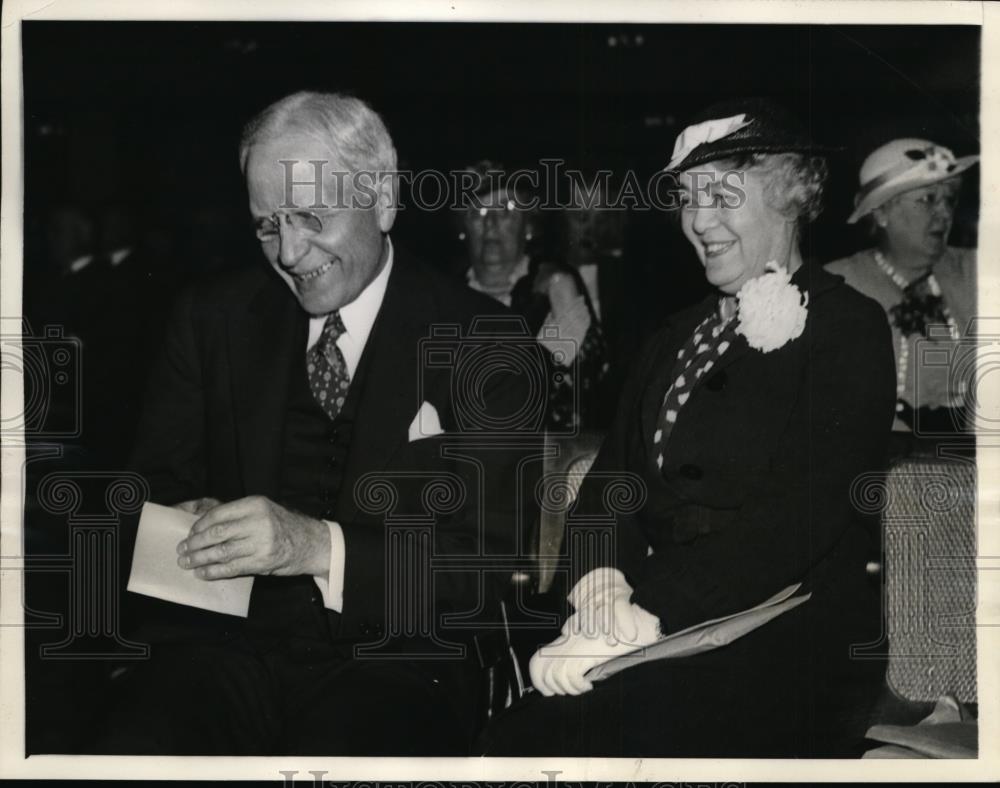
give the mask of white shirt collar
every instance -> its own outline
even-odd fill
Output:
[[[339,312],[346,331],[336,342],[343,352],[350,373],[353,375],[361,354],[373,327],[383,301],[394,259],[394,252],[391,240],[387,237],[388,252],[386,261],[379,273],[352,302],[340,308]],[[307,349],[311,348],[318,340],[328,316],[322,315],[310,319]]]
[[[394,255],[391,240],[387,237],[388,252],[386,261],[381,271],[358,296],[355,300],[340,309],[340,315],[346,330],[353,340],[364,345],[370,333],[382,303],[393,264]]]

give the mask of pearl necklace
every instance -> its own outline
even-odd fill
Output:
[[[905,392],[909,357],[909,342],[907,336],[900,331],[899,358],[897,368],[897,401],[896,409],[899,413],[904,409],[903,396]],[[881,251],[876,249],[873,254],[876,263],[882,272],[904,292],[910,283],[887,261]],[[950,338],[956,342],[960,336],[957,324],[947,307],[942,302],[942,308],[947,322]],[[928,287],[934,296],[941,297],[941,288],[932,272],[927,278]],[[963,381],[960,387],[964,393],[965,386]]]

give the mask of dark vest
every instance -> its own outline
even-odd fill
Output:
[[[284,416],[284,431],[280,482],[277,502],[286,507],[318,519],[334,519],[338,497],[351,491],[341,491],[341,483],[368,367],[369,354],[364,352],[351,383],[344,406],[333,422],[315,401],[309,388],[304,349],[292,367],[288,399]],[[248,620],[248,631],[268,641],[297,637],[325,640],[336,637],[340,615],[324,607],[321,594],[313,578],[308,576],[285,577],[257,576],[254,581]]]

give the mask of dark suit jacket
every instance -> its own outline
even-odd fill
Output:
[[[436,613],[484,610],[509,579],[524,499],[514,492],[531,471],[520,466],[538,426],[522,420],[505,439],[483,428],[519,412],[531,394],[530,365],[545,363],[539,352],[529,352],[521,374],[511,374],[507,364],[500,373],[471,378],[462,376],[463,351],[504,347],[501,322],[509,313],[501,305],[407,258],[397,250],[385,297],[362,358],[367,369],[342,484],[333,509],[346,541],[343,616],[334,616],[336,640],[379,639],[387,630],[386,517],[432,516],[434,561],[449,560],[467,570],[433,574]],[[133,464],[149,480],[153,500],[167,505],[207,495],[226,501],[250,495],[278,497],[283,444],[282,440],[291,364],[305,354],[308,319],[286,286],[271,270],[262,267],[230,276],[182,296],[169,324],[163,353],[153,372]],[[436,407],[445,435],[409,442],[408,429],[424,400]],[[433,326],[451,326],[465,338],[482,315],[493,318],[476,339],[436,338],[439,355],[428,363],[425,344]],[[384,474],[396,491],[396,502],[381,512],[378,491],[354,494],[357,483],[370,473]],[[429,477],[447,480],[455,473],[465,487],[456,506],[439,499],[425,487]],[[507,563],[502,571],[483,571],[501,560]],[[451,361],[440,355],[441,345],[452,349]],[[535,348],[530,336],[517,346]]]
[[[805,266],[792,279],[809,296],[807,325],[802,336],[767,354],[752,349],[741,335],[698,386],[680,411],[667,445],[662,474],[656,467],[652,436],[678,351],[716,302],[715,295],[673,317],[646,345],[623,392],[618,416],[584,485],[570,527],[605,511],[603,473],[633,472],[643,479],[649,493],[640,509],[616,517],[614,560],[636,589],[632,600],[659,616],[665,633],[755,605],[791,583],[802,582],[814,597],[800,608],[839,644],[861,632],[879,634],[879,587],[866,576],[866,562],[879,552],[877,530],[852,506],[852,483],[864,472],[882,467],[893,413],[895,386],[891,340],[885,316],[879,306],[821,269]]]

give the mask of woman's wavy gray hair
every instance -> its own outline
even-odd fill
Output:
[[[297,133],[317,139],[326,144],[337,159],[337,164],[352,172],[369,171],[394,174],[397,166],[397,154],[391,138],[381,117],[363,100],[343,94],[301,91],[278,100],[260,112],[244,126],[239,148],[240,166],[245,175],[250,148],[259,143],[267,141],[288,133]]]
[[[756,152],[726,160],[726,166],[736,170],[752,168],[762,170],[770,177],[765,192],[765,196],[770,206],[787,217],[796,219],[800,227],[815,220],[822,211],[823,192],[829,169],[824,158],[795,152],[768,153]]]

